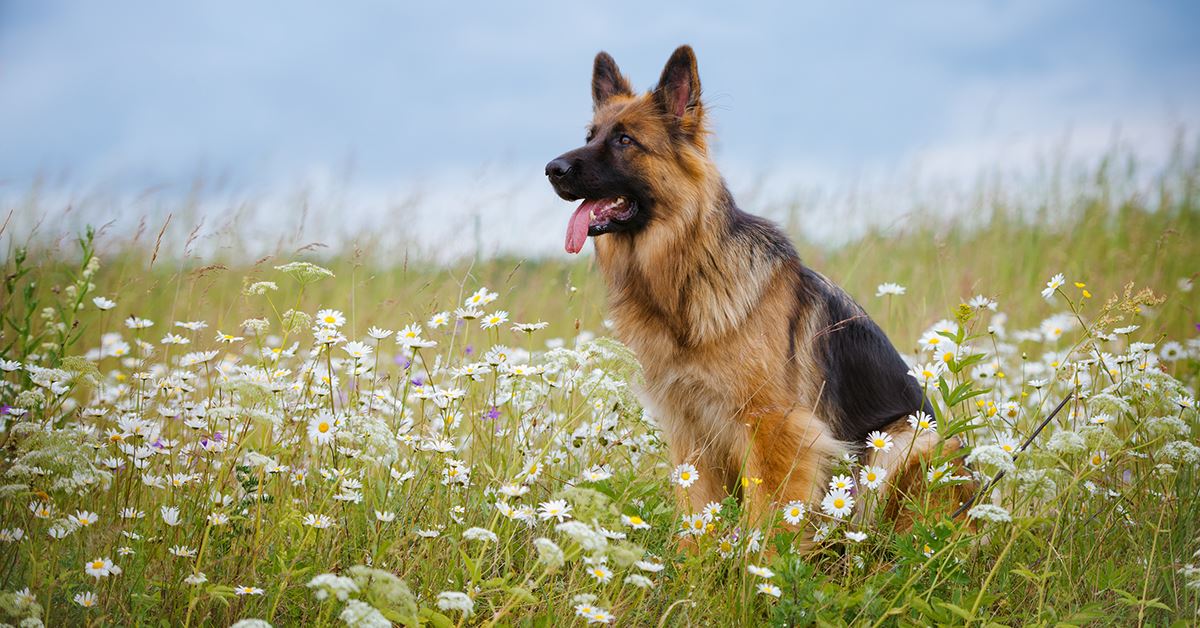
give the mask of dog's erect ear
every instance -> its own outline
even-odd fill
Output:
[[[666,64],[654,93],[656,99],[664,111],[678,118],[700,113],[700,85],[695,54],[690,46],[684,45],[676,49]]]
[[[617,95],[632,95],[632,89],[627,78],[622,75],[615,61],[608,53],[600,51],[595,58],[592,85],[594,107],[599,108],[611,97]]]

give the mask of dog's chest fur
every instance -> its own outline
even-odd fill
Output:
[[[669,250],[678,257],[673,260],[646,259],[628,242],[614,237],[596,240],[598,256],[609,287],[610,314],[617,337],[636,352],[644,372],[643,400],[670,435],[680,433],[677,423],[688,422],[688,432],[724,441],[726,445],[741,445],[759,415],[780,415],[811,402],[797,376],[799,368],[813,368],[808,350],[798,350],[791,337],[796,331],[785,323],[796,316],[795,290],[788,278],[789,270],[783,263],[747,249],[744,256],[725,250],[715,257],[699,246],[683,253],[676,247],[639,247],[643,250]],[[739,247],[747,245],[736,239],[726,239],[724,244]]]

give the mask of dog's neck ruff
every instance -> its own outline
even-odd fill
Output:
[[[670,331],[680,348],[694,347],[716,340],[739,326],[751,313],[780,266],[778,255],[755,250],[764,246],[762,240],[740,231],[745,214],[736,208],[729,193],[714,170],[708,185],[684,191],[665,203],[660,201],[653,221],[638,233],[610,235],[595,239],[598,260],[607,282],[615,327],[619,336],[629,335],[622,329],[625,319],[653,319]]]

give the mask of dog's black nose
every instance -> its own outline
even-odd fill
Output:
[[[570,162],[562,158],[557,158],[548,163],[545,169],[546,175],[552,178],[560,178],[566,175],[571,170],[571,166]]]

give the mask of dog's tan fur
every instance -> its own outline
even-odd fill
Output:
[[[698,468],[700,481],[686,492],[693,510],[737,491],[739,475],[763,480],[752,484],[758,494],[746,496],[752,509],[772,501],[811,500],[820,494],[827,464],[845,450],[820,417],[821,382],[813,378],[803,380],[798,390],[791,379],[792,372],[819,373],[808,351],[801,349],[793,359],[786,354],[794,288],[788,284],[791,274],[774,265],[762,263],[755,251],[743,250],[718,236],[705,213],[716,207],[712,190],[704,188],[710,177],[702,177],[689,187],[675,186],[657,191],[660,199],[671,198],[676,220],[659,222],[647,228],[634,247],[632,239],[599,237],[595,242],[599,265],[609,285],[611,317],[618,337],[638,354],[645,375],[644,400],[661,423],[675,463],[690,462]],[[806,324],[798,334],[807,339],[820,332],[813,317],[804,317]],[[716,169],[705,159],[701,171]]]
[[[707,123],[691,49],[676,51],[692,71],[683,73],[693,84],[674,85],[666,71],[657,91],[635,96],[623,75],[597,72],[593,88],[597,98],[593,129],[620,127],[637,137],[641,149],[627,158],[649,184],[655,206],[654,219],[637,233],[612,233],[594,239],[598,263],[608,285],[611,316],[617,337],[636,352],[644,371],[644,401],[663,429],[675,464],[690,462],[699,470],[697,483],[679,495],[691,512],[731,494],[741,495],[752,517],[760,516],[766,507],[795,500],[814,502],[822,495],[830,463],[850,449],[834,437],[832,412],[823,401],[824,377],[814,352],[815,340],[830,330],[816,304],[800,301],[800,260],[766,255],[760,240],[732,237],[727,225],[724,183],[707,150]],[[938,440],[912,437],[911,429],[902,420],[890,427],[907,455],[879,459],[893,478],[903,478],[905,468],[931,453]],[[663,103],[678,105],[679,117],[664,120]],[[597,67],[612,60],[602,53]]]

